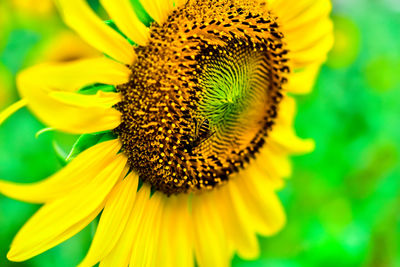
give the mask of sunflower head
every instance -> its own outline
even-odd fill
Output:
[[[150,38],[147,46],[136,47],[137,60],[131,67],[132,71],[131,80],[127,84],[117,87],[122,95],[122,100],[117,106],[123,115],[121,124],[116,131],[122,142],[133,169],[139,173],[143,180],[150,183],[155,189],[171,194],[203,189],[210,189],[219,184],[227,181],[231,173],[238,172],[255,155],[265,142],[265,138],[273,125],[282,95],[282,84],[286,81],[285,74],[289,72],[283,35],[274,16],[264,8],[265,4],[254,1],[223,1],[203,0],[190,2],[172,12],[163,24],[153,23],[150,28]]]
[[[244,259],[254,259],[260,254],[256,234],[272,235],[282,228],[285,222],[285,214],[276,192],[284,183],[283,178],[291,175],[289,155],[313,150],[313,141],[298,139],[293,128],[295,103],[288,93],[308,93],[332,43],[332,26],[329,16],[330,0],[139,0],[154,22],[144,25],[139,19],[130,0],[99,0],[111,18],[106,23],[98,18],[85,0],[56,0],[66,23],[86,41],[107,56],[59,64],[43,64],[21,72],[17,82],[23,99],[0,114],[0,123],[18,109],[26,105],[45,123],[55,129],[83,135],[75,147],[85,148],[61,170],[42,182],[22,185],[0,180],[0,193],[20,200],[45,204],[18,233],[7,257],[15,261],[23,261],[47,250],[76,234],[102,212],[89,252],[79,267],[92,266],[99,262],[101,266],[161,266],[192,267],[228,266],[234,252]]]

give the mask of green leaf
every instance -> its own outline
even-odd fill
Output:
[[[133,7],[135,12],[139,19],[145,26],[150,27],[151,23],[154,22],[154,19],[147,13],[145,9],[142,5],[139,0],[131,0],[131,3]]]
[[[74,159],[77,155],[96,144],[99,142],[105,133],[101,133],[97,134],[84,134],[80,136],[73,146],[70,152],[65,159],[67,163],[68,162]]]
[[[99,143],[111,140],[118,138],[117,135],[116,136],[113,132],[109,131],[106,131],[108,132],[103,132],[103,134],[98,143]]]
[[[84,134],[80,136],[73,146],[68,156],[67,155],[64,161],[69,162],[74,159],[77,155],[81,153],[87,149],[99,143],[100,143],[118,138],[112,132],[108,131],[104,132],[101,132],[93,134]]]
[[[116,92],[116,88],[112,85],[98,84],[94,84],[83,88],[79,90],[79,93],[86,95],[95,95],[98,91],[109,92]]]

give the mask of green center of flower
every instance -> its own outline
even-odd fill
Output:
[[[128,156],[132,169],[138,173],[142,181],[151,184],[153,188],[169,195],[199,190],[210,189],[228,180],[230,175],[244,167],[259,151],[273,125],[282,96],[280,92],[281,86],[285,81],[285,73],[290,72],[285,60],[286,51],[282,42],[283,35],[279,31],[277,23],[263,5],[250,1],[221,1],[203,0],[201,1],[190,1],[183,7],[173,12],[167,21],[162,25],[154,23],[151,27],[151,37],[148,46],[136,48],[138,59],[132,67],[132,75],[129,83],[118,87],[122,95],[122,100],[117,107],[122,113],[122,124],[115,130],[123,144],[123,150]]]

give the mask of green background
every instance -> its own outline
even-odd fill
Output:
[[[400,266],[400,170],[399,165],[400,135],[400,3],[396,0],[335,0],[333,4],[333,20],[335,24],[335,45],[320,75],[312,94],[298,97],[299,110],[296,122],[296,129],[300,136],[315,138],[317,146],[312,154],[293,158],[294,166],[293,177],[287,181],[287,186],[279,193],[287,212],[288,224],[277,236],[260,239],[262,250],[261,257],[255,261],[245,261],[235,258],[233,266],[275,266],[279,267],[316,266]],[[18,99],[15,84],[15,75],[19,70],[40,61],[45,45],[51,42],[56,33],[65,28],[54,9],[44,13],[20,7],[15,0],[0,0],[0,110]],[[35,133],[44,127],[24,108],[0,126],[0,178],[14,181],[31,182],[43,179],[60,168],[59,154],[71,146],[76,137],[54,132],[44,134],[36,138]],[[38,206],[19,202],[0,196],[0,266],[75,266],[84,256],[90,243],[94,228],[91,224],[75,237],[43,254],[23,263],[12,263],[7,261],[5,256],[13,237],[26,220],[37,210]]]

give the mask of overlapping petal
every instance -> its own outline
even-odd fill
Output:
[[[138,234],[139,228],[140,223],[143,217],[145,212],[145,208],[149,200],[150,192],[150,187],[146,185],[143,185],[137,194],[133,207],[132,212],[129,217],[125,230],[118,241],[116,245],[112,250],[100,263],[100,267],[126,266],[130,263],[133,244],[135,239]]]
[[[21,184],[10,182],[0,181],[0,193],[12,198],[22,201],[34,203],[43,203],[53,201],[70,193],[77,190],[81,187],[90,182],[97,176],[108,163],[113,161],[121,147],[119,140],[111,140],[96,145],[88,149],[80,154],[65,167],[52,176],[42,181],[30,184]]]
[[[122,0],[118,1],[112,0],[101,0],[101,3],[107,11],[111,18],[116,24],[123,33],[130,39],[137,44],[143,46],[147,44],[149,37],[149,30],[139,19],[135,13],[133,9],[132,4],[130,0]]]
[[[86,266],[91,267],[106,257],[114,247],[124,231],[133,208],[138,184],[138,176],[134,173],[130,173],[126,178],[117,185],[115,187],[108,198],[102,214],[94,237],[88,253],[85,258],[79,266],[80,267],[84,267]]]
[[[228,240],[230,241],[231,245],[241,258],[248,259],[254,259],[258,257],[260,251],[258,241],[252,223],[248,221],[248,218],[240,215],[242,215],[240,203],[235,203],[234,198],[231,194],[230,185],[224,186],[217,191],[218,199],[215,203],[218,209],[218,212],[221,216]],[[244,177],[240,177],[241,179],[245,179]]]
[[[140,2],[146,10],[151,17],[159,24],[161,25],[167,18],[174,7],[174,3],[172,1],[168,0],[151,0],[153,1],[145,0],[140,0]]]
[[[136,55],[133,48],[125,38],[108,26],[99,18],[96,15],[90,8],[85,0],[56,0],[57,4],[66,24],[75,31],[86,41],[95,48],[122,63],[130,65],[135,61]]]
[[[160,244],[158,248],[158,266],[162,265],[166,267],[190,267],[194,266],[193,243],[193,231],[192,229],[189,211],[189,195],[180,195],[178,196],[170,196],[166,201],[162,221],[162,228],[160,234]],[[170,253],[175,252],[177,253]]]
[[[231,253],[221,217],[218,213],[214,202],[219,200],[215,191],[193,196],[192,209],[192,223],[194,230],[194,249],[198,265],[201,267],[215,266],[216,267],[226,267],[230,265]]]
[[[95,83],[101,83],[114,85],[126,82],[129,78],[129,69],[106,58],[96,58],[92,59],[82,60],[66,64],[44,64],[36,66],[26,70],[19,74],[17,81],[19,90],[22,98],[26,99],[28,106],[44,123],[53,128],[67,132],[74,133],[89,133],[109,130],[117,127],[120,123],[120,113],[111,107],[119,101],[119,94],[115,93],[100,93],[96,95],[86,96],[74,92],[83,87]]]
[[[39,254],[59,244],[77,233],[85,227],[88,223],[94,219],[104,206],[106,198],[116,183],[120,179],[125,175],[124,168],[127,162],[127,158],[123,154],[119,154],[110,162],[90,181],[77,190],[46,204],[34,215],[30,219],[20,230],[13,241],[11,248],[7,256],[11,261],[23,261]],[[71,179],[75,178],[72,175]]]
[[[277,15],[281,29],[285,36],[285,40],[290,53],[290,57],[291,63],[294,69],[307,67],[311,64],[321,64],[326,58],[328,52],[333,44],[333,25],[329,17],[331,9],[331,2],[328,0],[317,0],[313,1],[309,0],[270,0],[267,7],[271,8],[272,12]]]
[[[133,244],[131,255],[130,266],[141,266],[156,267],[160,265],[159,259],[156,258],[157,254],[157,250],[159,245],[160,235],[160,231],[165,229],[161,229],[162,222],[161,220],[163,213],[164,207],[167,197],[166,195],[160,192],[155,192],[151,197],[149,201],[147,201],[143,215],[139,224],[139,229],[135,238],[135,242]]]
[[[47,63],[38,65],[28,70],[32,71],[37,76],[32,78],[35,83],[39,83],[39,82],[49,89],[57,88],[66,91],[76,91],[82,88],[82,87],[97,83],[116,85],[125,83],[129,80],[129,76],[131,72],[127,67],[105,57],[96,57],[92,58],[82,59],[65,63]]]
[[[230,181],[231,196],[233,197],[240,216],[246,218],[249,224],[250,222],[255,230],[255,231],[265,236],[269,236],[275,234],[277,231],[281,230],[286,221],[285,213],[279,199],[274,191],[275,190],[272,184],[263,176],[257,176],[250,172],[246,172],[246,177],[241,177],[237,179]]]

